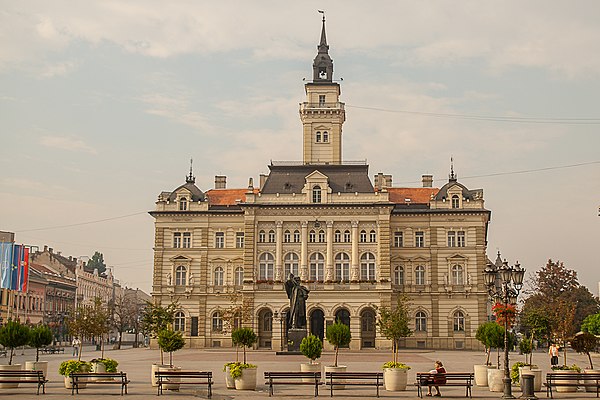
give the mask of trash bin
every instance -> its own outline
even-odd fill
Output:
[[[523,379],[522,384],[522,395],[519,397],[522,399],[531,400],[535,400],[539,399],[535,396],[534,391],[534,375],[527,374],[523,374],[522,379]]]

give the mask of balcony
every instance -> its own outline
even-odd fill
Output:
[[[344,110],[345,103],[340,102],[330,103],[318,103],[304,102],[300,104],[300,111],[311,110],[328,110],[326,109],[333,110]]]

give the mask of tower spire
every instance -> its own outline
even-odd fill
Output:
[[[322,27],[320,43],[318,47],[319,51],[321,51],[321,47],[322,48],[326,47],[328,51],[328,47],[326,38],[325,21],[326,21],[325,16],[325,11],[321,10],[318,10],[319,13],[322,13],[323,16],[322,21]]]
[[[453,158],[451,155],[451,171],[449,176],[449,180],[452,181],[457,181],[456,176],[454,172],[453,163]]]
[[[189,174],[186,178],[186,182],[194,184],[195,182],[195,176],[193,176],[193,158],[190,158],[190,170]]]
[[[325,20],[325,11],[321,10],[317,11],[323,15],[322,22],[322,27],[320,41],[317,47],[318,51],[313,63],[313,82],[332,82],[333,78],[333,61],[328,53],[329,48],[326,37]]]

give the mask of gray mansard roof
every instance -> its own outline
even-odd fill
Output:
[[[306,182],[306,177],[315,171],[318,171],[328,177],[328,183],[333,193],[352,193],[356,192],[363,193],[373,193],[374,189],[368,175],[368,165],[364,164],[360,165],[303,165],[269,165],[270,172],[262,189],[261,192],[267,194],[274,194],[278,193],[283,194],[300,193]]]
[[[460,183],[454,178],[450,178],[448,183],[443,186],[435,196],[435,200],[441,201],[447,197],[447,192],[450,187],[455,186],[459,186],[462,190],[463,196],[465,199],[474,200],[478,198],[481,198],[483,194],[481,189],[469,190],[467,187]]]

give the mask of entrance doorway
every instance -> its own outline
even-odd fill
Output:
[[[310,333],[318,337],[323,343],[324,337],[324,327],[325,323],[324,312],[320,309],[316,309],[311,312],[310,317]]]
[[[370,309],[365,309],[361,314],[361,348],[375,348],[375,338],[376,334],[375,327],[375,314],[374,310]]]

